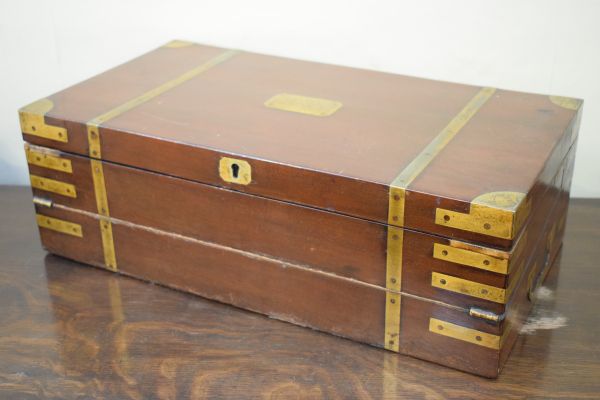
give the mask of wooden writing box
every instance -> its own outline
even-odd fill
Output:
[[[19,110],[42,244],[48,251],[82,262],[159,283],[295,323],[488,377],[496,377],[531,307],[534,292],[558,253],[564,229],[581,107],[581,100],[469,86],[285,59],[175,41],[130,62]]]

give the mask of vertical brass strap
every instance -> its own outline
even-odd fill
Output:
[[[401,298],[400,291],[401,287],[402,267],[403,233],[403,229],[398,227],[388,226],[387,247],[386,272],[386,305],[385,328],[385,348],[397,352],[399,351],[399,338],[400,316]]]
[[[392,182],[389,189],[387,246],[386,275],[386,295],[384,347],[389,350],[399,351],[399,347],[401,300],[402,264],[403,234],[402,228],[405,224],[405,204],[407,188],[490,98],[495,93],[495,89],[485,87],[480,90],[466,105],[411,162]]]
[[[105,264],[110,270],[115,271],[117,270],[117,266],[112,229],[112,225],[110,218],[106,188],[103,171],[102,162],[98,160],[91,160],[91,167],[94,187],[98,212],[100,216],[99,223],[103,248]]]
[[[177,77],[166,82],[94,118],[86,123],[89,148],[89,154],[91,158],[91,167],[94,187],[97,207],[100,218],[99,222],[104,254],[105,264],[110,270],[117,271],[117,265],[112,228],[110,217],[106,187],[102,163],[102,152],[100,136],[100,125],[184,83],[237,54],[236,50],[228,50]]]
[[[99,130],[97,125],[87,124],[87,130],[90,156],[98,159],[91,159],[91,169],[95,194],[98,213],[100,216],[99,223],[103,248],[104,259],[106,267],[113,271],[117,271],[117,264],[111,223],[105,182],[101,158],[101,148],[99,134]]]

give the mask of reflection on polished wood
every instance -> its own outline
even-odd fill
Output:
[[[600,247],[600,200],[572,200],[559,276],[556,268],[551,271],[533,314],[537,321],[555,329],[540,329],[520,337],[499,379],[489,380],[270,319],[263,316],[75,263],[46,253],[40,248],[29,188],[1,187],[0,192],[0,364],[0,398],[82,398],[99,397],[111,399],[176,398],[429,398],[516,398],[529,397],[552,398],[595,398],[600,391],[600,345],[596,335],[600,322],[600,275],[597,270]]]

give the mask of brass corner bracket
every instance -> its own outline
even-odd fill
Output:
[[[470,209],[468,213],[463,213],[441,208],[436,208],[435,223],[443,226],[505,239],[514,239],[519,231],[521,226],[529,214],[530,205],[529,200],[524,193],[516,192],[490,192],[477,197],[471,203]]]
[[[559,96],[549,96],[550,101],[554,104],[566,109],[577,111],[580,108],[583,102],[582,100],[574,98]]]
[[[45,114],[52,109],[54,105],[51,100],[44,98],[28,105],[19,110],[19,114],[22,132],[26,134],[66,143],[68,142],[68,136],[67,131],[64,127],[59,127],[46,124],[45,119]]]

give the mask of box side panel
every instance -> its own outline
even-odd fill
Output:
[[[506,345],[501,351],[500,368],[504,365],[517,338],[522,327],[535,303],[538,288],[542,285],[551,268],[558,268],[560,264],[560,258],[559,254],[565,232],[570,190],[575,158],[574,148],[570,153],[567,161],[562,170],[562,174],[558,184],[560,188],[559,200],[549,219],[546,230],[547,234],[542,237],[532,267],[524,278],[508,308],[504,329],[506,337]]]

